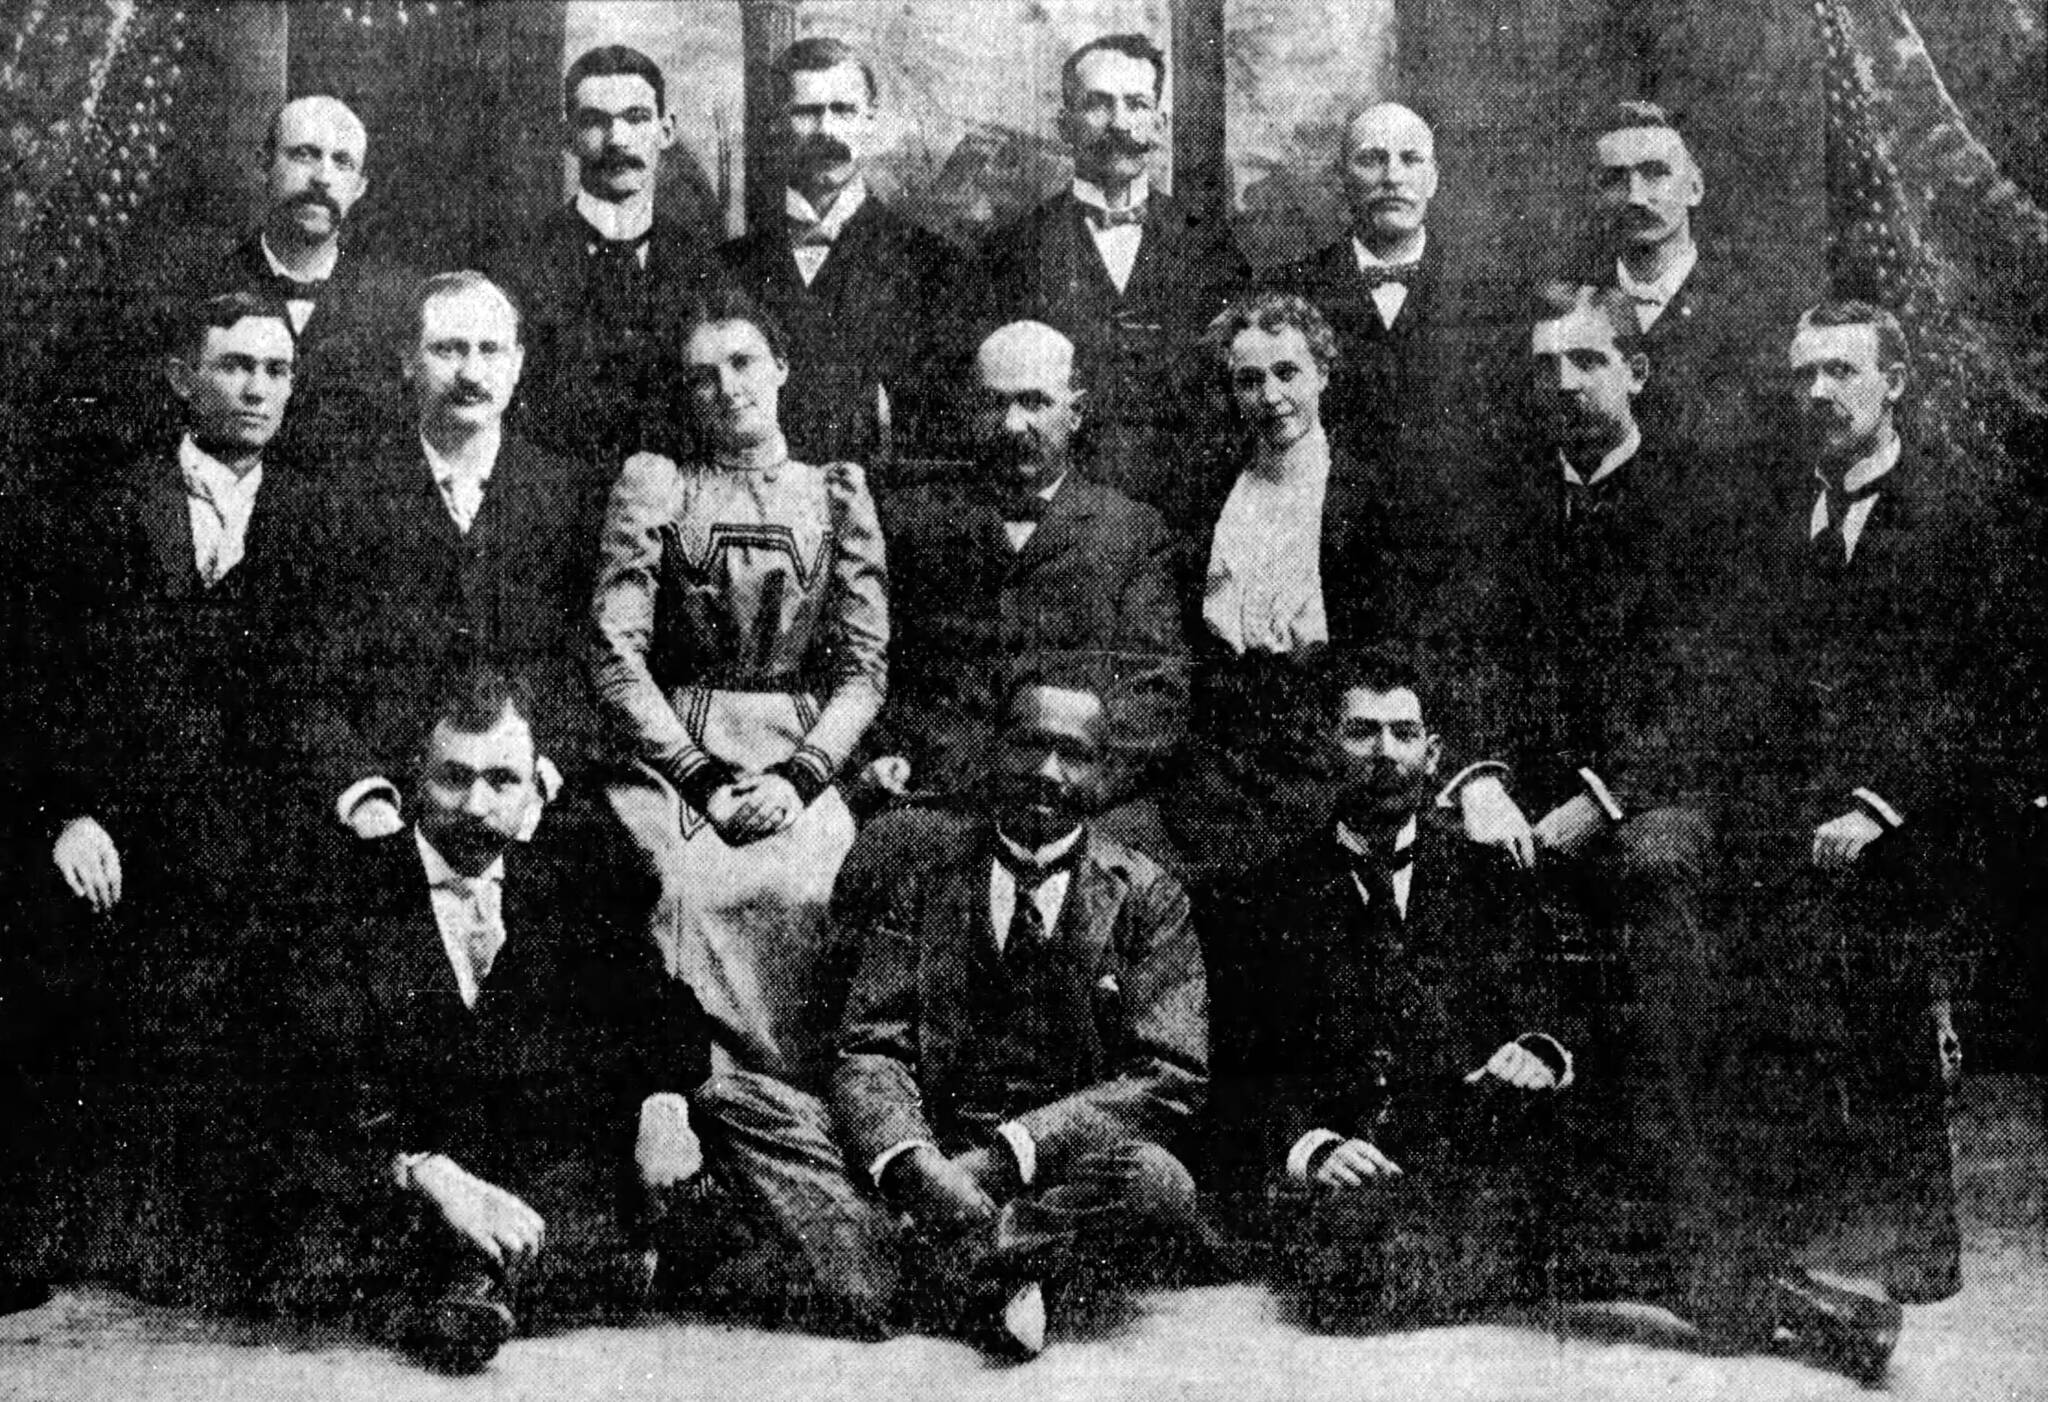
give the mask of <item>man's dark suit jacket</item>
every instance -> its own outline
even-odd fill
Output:
[[[523,432],[591,471],[607,489],[627,455],[644,448],[675,454],[688,435],[687,404],[680,370],[684,328],[690,303],[717,274],[711,252],[678,223],[657,214],[648,239],[646,264],[615,281],[590,249],[598,235],[571,205],[552,212],[539,228],[493,256],[493,275],[502,279],[520,307],[527,355],[520,391]]]
[[[597,504],[589,473],[507,432],[470,532],[457,531],[415,436],[386,441],[350,492],[333,494],[327,546],[337,562],[325,589],[321,645],[312,659],[300,738],[307,745],[314,804],[328,813],[343,790],[378,774],[396,781],[409,772],[435,700],[435,682],[464,661],[489,662],[524,673],[536,696],[536,742],[573,783],[590,753],[595,725],[577,650],[591,595]]]
[[[1700,452],[1732,452],[1737,468],[1749,462],[1769,420],[1758,412],[1784,364],[1784,353],[1801,311],[1819,299],[1822,289],[1803,285],[1790,269],[1771,265],[1760,251],[1738,248],[1724,239],[1701,239],[1696,266],[1645,336],[1651,371],[1637,410],[1647,430]],[[1600,287],[1615,285],[1615,261],[1611,253],[1587,257],[1581,265],[1583,280]]]
[[[1569,1048],[1573,1040],[1551,1004],[1550,944],[1529,882],[1499,851],[1476,845],[1425,815],[1418,833],[1406,918],[1393,925],[1372,917],[1330,826],[1221,892],[1204,913],[1205,944],[1216,991],[1216,1104],[1224,1179],[1249,1188],[1276,1176],[1300,1137],[1316,1128],[1373,1142],[1399,1163],[1428,1156],[1456,1126],[1454,1109],[1468,1091],[1463,1079],[1505,1043],[1529,1034],[1547,1033]]]
[[[1199,385],[1186,379],[1191,366],[1198,377],[1208,368],[1197,356],[1200,335],[1230,296],[1249,283],[1249,268],[1222,221],[1207,219],[1155,191],[1146,204],[1143,235],[1131,277],[1119,294],[1087,227],[1086,214],[1070,193],[1062,193],[991,236],[980,256],[980,330],[1018,319],[1042,320],[1076,343],[1086,413],[1102,449],[1106,482],[1172,513],[1180,486],[1173,471],[1172,446],[1190,408],[1200,410]],[[1118,451],[1112,439],[1133,445]]]
[[[893,615],[897,621],[890,707],[870,748],[907,755],[918,788],[958,789],[981,773],[1008,674],[1046,656],[1095,659],[1110,686],[1111,741],[1131,780],[1171,757],[1185,735],[1187,652],[1174,593],[1173,543],[1157,511],[1086,479],[1071,471],[1021,552],[1011,550],[992,494],[971,485],[929,485],[900,496],[889,513]]]
[[[246,897],[264,821],[282,811],[286,784],[290,662],[308,627],[307,610],[325,559],[317,547],[320,495],[284,464],[267,462],[239,564],[210,589],[197,572],[186,492],[174,449],[158,449],[90,491],[75,490],[44,503],[50,527],[38,550],[48,588],[38,602],[39,673],[31,684],[47,699],[32,722],[47,744],[44,779],[60,796],[46,816],[44,846],[71,817],[93,815],[113,838],[137,896],[161,880],[217,898]]]
[[[874,484],[887,487],[886,474],[875,473],[879,434],[877,389],[889,396],[892,436],[900,450],[926,451],[954,437],[935,417],[951,407],[950,379],[958,373],[963,253],[871,196],[845,225],[813,283],[803,283],[786,230],[779,220],[724,245],[718,252],[729,277],[775,315],[787,336],[791,377],[781,396],[781,424],[794,458],[814,463],[850,460],[868,466]]]
[[[1742,712],[1749,726],[1731,742],[1748,758],[1739,792],[1744,812],[1737,831],[1780,835],[1802,853],[1810,828],[1856,807],[1853,790],[1868,787],[1906,817],[1976,792],[2006,792],[2017,769],[1998,741],[2004,727],[1983,703],[2006,692],[2007,679],[1996,674],[2013,656],[2003,645],[2010,623],[1994,588],[2007,538],[1995,497],[1969,470],[1908,445],[1898,466],[1887,474],[1852,559],[1843,564],[1839,533],[1808,541],[1816,482],[1796,477],[1773,511],[1758,513],[1756,542],[1747,548],[1754,572],[1744,606],[1726,615],[1724,649],[1749,691]]]
[[[882,918],[862,934],[859,967],[841,1025],[832,1099],[842,1140],[859,1165],[906,1140],[925,1139],[957,1153],[991,1117],[1017,1120],[1035,1140],[1041,1174],[1056,1179],[1080,1156],[1134,1140],[1175,1147],[1202,1105],[1207,1081],[1207,995],[1202,961],[1182,889],[1147,858],[1095,833],[1088,835],[1052,939],[1066,951],[1067,998],[1092,1011],[1093,1038],[1054,1051],[1067,1065],[1067,1093],[1046,1104],[969,1105],[962,1100],[961,1053],[975,1005],[976,971],[998,957],[989,908],[993,831],[979,824],[940,862],[907,878]]]
[[[654,1091],[690,1092],[709,1073],[708,1044],[700,1010],[685,984],[666,976],[631,915],[632,883],[604,880],[515,843],[506,854],[501,913],[507,937],[473,1008],[464,1005],[439,929],[413,828],[353,849],[310,894],[281,901],[267,915],[281,959],[275,1122],[283,1140],[286,1195],[366,1197],[391,1181],[394,1155],[442,1152],[489,1181],[517,1184],[525,1167],[581,1145],[622,1158],[630,1151],[638,1104]]]
[[[1716,632],[1745,568],[1743,513],[1757,511],[1757,501],[1736,497],[1720,459],[1699,459],[1679,445],[1646,441],[1632,459],[1589,488],[1567,484],[1558,453],[1541,442],[1506,444],[1483,496],[1471,501],[1461,633],[1476,643],[1467,656],[1473,674],[1453,690],[1453,729],[1473,741],[1476,754],[1510,761],[1523,805],[1538,814],[1577,792],[1581,767],[1595,771],[1627,811],[1682,802],[1719,813],[1727,797],[1726,709],[1729,699]]]

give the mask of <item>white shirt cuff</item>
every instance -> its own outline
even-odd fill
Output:
[[[1575,1078],[1575,1065],[1573,1056],[1569,1049],[1557,1039],[1549,1034],[1541,1032],[1524,1033],[1524,1038],[1540,1038],[1555,1050],[1563,1062],[1563,1071],[1557,1082],[1556,1089],[1562,1090],[1571,1085]]]
[[[1342,1136],[1328,1129],[1313,1129],[1302,1135],[1295,1143],[1288,1154],[1285,1166],[1288,1177],[1296,1182],[1308,1182],[1309,1165],[1314,1156],[1324,1145],[1342,1142]]]
[[[875,1157],[868,1166],[869,1178],[877,1189],[881,1188],[883,1176],[891,1163],[904,1154],[921,1147],[937,1149],[937,1144],[925,1139],[908,1139],[891,1146]]]
[[[1901,828],[1905,821],[1902,815],[1873,790],[1866,788],[1856,788],[1851,795],[1861,805],[1882,821],[1889,828]]]
[[[1596,773],[1589,768],[1580,768],[1577,773],[1588,794],[1600,807],[1611,822],[1618,824],[1624,820],[1625,813],[1609,789]]]
[[[1497,777],[1504,785],[1511,772],[1510,768],[1504,761],[1484,760],[1469,765],[1457,772],[1440,790],[1435,801],[1438,808],[1450,808],[1455,807],[1462,788],[1476,779],[1490,775]]]
[[[1021,1185],[1028,1188],[1032,1185],[1036,1176],[1037,1160],[1035,1141],[1029,1131],[1020,1123],[1014,1120],[1001,1123],[996,1128],[996,1132],[1007,1142],[1015,1157]]]
[[[393,1160],[393,1177],[398,1187],[402,1190],[410,1191],[416,1187],[414,1175],[418,1167],[430,1159],[438,1157],[435,1152],[397,1153]]]
[[[345,824],[349,823],[354,810],[362,803],[372,797],[383,797],[396,808],[402,807],[398,788],[389,780],[381,776],[373,776],[358,781],[344,790],[337,800],[336,811],[339,820]]]

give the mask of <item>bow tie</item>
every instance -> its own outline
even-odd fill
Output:
[[[1005,523],[1038,523],[1044,520],[1052,503],[1035,493],[1021,496],[1001,498],[997,504],[998,513]]]
[[[1389,285],[1409,286],[1418,274],[1419,264],[1414,262],[1390,265],[1370,265],[1361,270],[1361,279],[1365,287],[1370,290]]]
[[[327,279],[299,280],[274,272],[270,276],[269,294],[282,301],[317,301],[327,286]]]
[[[634,239],[609,239],[599,238],[588,241],[586,245],[587,254],[596,262],[618,264],[630,263],[637,267],[639,253],[650,245],[651,229]]]
[[[1120,210],[1112,210],[1092,205],[1083,205],[1085,216],[1090,224],[1097,229],[1106,230],[1126,226],[1140,226],[1144,222],[1146,206],[1141,203],[1132,205]]]

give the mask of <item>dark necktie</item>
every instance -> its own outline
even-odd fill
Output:
[[[1044,520],[1051,503],[1034,492],[1017,496],[1005,496],[998,501],[997,508],[1001,519],[1006,523],[1038,523]]]
[[[1387,285],[1409,286],[1417,276],[1418,263],[1411,262],[1394,265],[1369,265],[1361,270],[1361,278],[1368,291]]]
[[[1368,909],[1381,917],[1398,921],[1402,918],[1393,880],[1399,872],[1410,870],[1413,863],[1413,846],[1404,849],[1378,848],[1363,855],[1345,847],[1344,853],[1350,868],[1366,892]]]
[[[836,240],[836,234],[827,224],[825,220],[811,221],[789,216],[787,223],[792,248],[831,248]]]
[[[612,277],[630,277],[641,272],[640,253],[649,246],[651,231],[633,239],[611,240],[602,238],[591,241],[586,246],[592,266]]]
[[[1832,569],[1840,569],[1848,560],[1846,529],[1851,509],[1876,497],[1885,483],[1881,478],[1852,493],[1843,490],[1839,482],[1824,482],[1823,487],[1827,508],[1827,526],[1811,541],[1825,566]]]
[[[1073,870],[1086,840],[1076,840],[1057,858],[1042,864],[1020,858],[1001,840],[996,843],[995,858],[1014,878],[1016,889],[1015,902],[1003,946],[1005,956],[1037,949],[1045,944],[1050,934],[1035,899],[1039,890],[1055,876]]]

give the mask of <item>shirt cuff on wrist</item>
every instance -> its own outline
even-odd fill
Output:
[[[384,776],[372,776],[353,783],[341,793],[336,804],[337,817],[345,824],[350,822],[356,808],[371,798],[383,798],[396,809],[402,807],[398,788]]]
[[[1457,772],[1440,790],[1434,803],[1440,808],[1450,808],[1455,806],[1464,787],[1477,779],[1491,775],[1505,784],[1511,772],[1510,768],[1505,762],[1496,760],[1483,760],[1469,765]]]
[[[1307,1132],[1296,1141],[1287,1156],[1285,1167],[1288,1178],[1306,1183],[1321,1152],[1342,1142],[1342,1136],[1330,1130],[1318,1128]]]
[[[881,1188],[883,1178],[889,1166],[900,1157],[918,1148],[937,1148],[936,1144],[927,1139],[908,1139],[900,1142],[884,1150],[869,1163],[868,1170],[870,1179],[877,1189]]]
[[[1888,828],[1898,828],[1903,826],[1905,819],[1901,814],[1872,789],[1860,787],[1852,791],[1852,796],[1863,809],[1878,819]]]
[[[1023,1187],[1031,1187],[1036,1177],[1037,1161],[1037,1152],[1034,1138],[1022,1124],[1016,1121],[1007,1121],[996,1126],[996,1132],[1008,1145],[1015,1159],[1020,1183]]]

